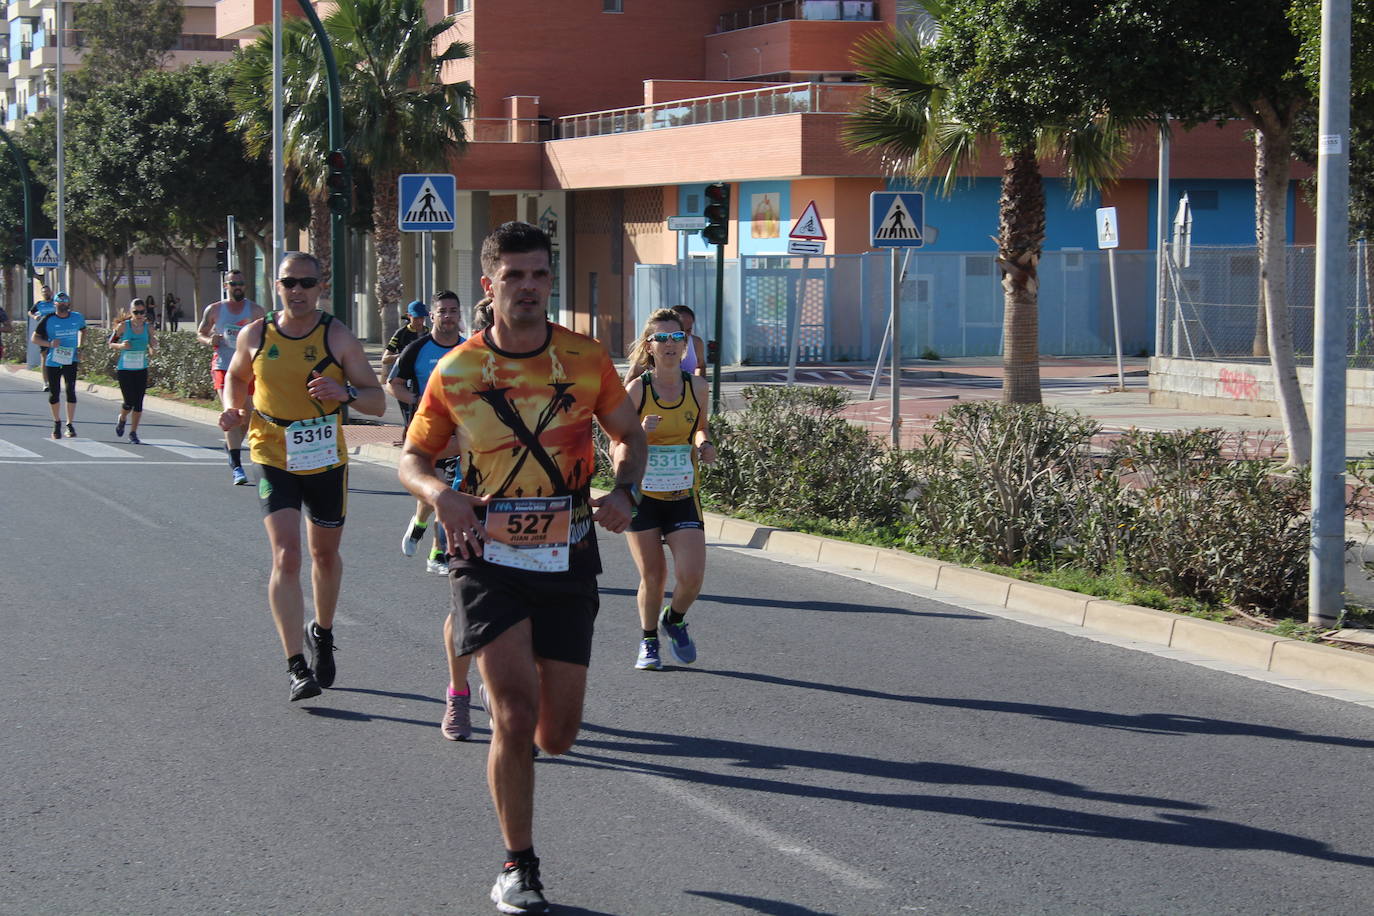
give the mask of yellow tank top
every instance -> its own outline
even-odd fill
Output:
[[[698,459],[692,436],[700,424],[701,412],[692,384],[692,375],[682,372],[683,391],[681,397],[671,404],[661,401],[652,384],[652,370],[643,374],[644,389],[639,410],[640,418],[653,414],[660,415],[660,420],[656,428],[646,434],[650,452],[650,465],[643,488],[645,494],[661,500],[671,501],[693,497],[697,488]],[[662,490],[649,488],[656,476],[687,475],[686,462],[690,462],[691,485],[687,488]]]
[[[306,387],[313,370],[342,382],[347,381],[344,371],[328,348],[327,340],[332,315],[320,312],[320,320],[313,329],[300,339],[282,333],[271,314],[264,322],[262,340],[253,358],[255,386],[253,396],[254,409],[250,418],[249,435],[252,460],[258,464],[288,469],[286,437],[292,422],[329,416],[334,418],[337,447],[336,460],[325,466],[293,473],[309,474],[323,472],[346,462],[348,454],[342,427],[337,417],[341,404],[336,401],[316,401],[308,395]]]

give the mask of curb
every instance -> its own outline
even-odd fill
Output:
[[[915,586],[1077,626],[1264,670],[1277,676],[1309,679],[1326,685],[1374,694],[1374,656],[1297,640],[1027,582],[887,548],[875,547],[777,528],[709,512],[705,514],[705,535],[720,541],[819,564],[891,576]],[[218,422],[214,411],[166,399],[149,397],[144,406],[182,418],[212,425]],[[384,443],[364,443],[349,450],[356,457],[395,467],[400,449]],[[119,399],[117,389],[84,383],[85,392],[108,399]],[[35,380],[42,380],[37,372],[21,369]]]

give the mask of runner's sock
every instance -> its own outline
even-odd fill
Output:
[[[226,452],[228,456],[231,468],[242,468],[241,454],[242,448],[230,449],[226,446]]]
[[[448,688],[448,692],[449,696],[453,697],[466,696],[470,695],[470,689],[465,685],[464,689],[460,691],[455,690],[451,684]]]
[[[296,670],[298,666],[301,667],[307,667],[304,654],[299,653],[291,656],[287,659],[288,670],[291,671]]]
[[[678,613],[670,606],[668,607],[667,622],[675,626],[680,625],[684,619],[684,615]]]
[[[531,863],[537,861],[535,856],[533,846],[529,848],[521,851],[506,850],[506,858],[505,865],[508,866],[520,863]]]
[[[647,639],[658,639],[658,628],[652,629],[644,629],[642,632],[642,638]]]

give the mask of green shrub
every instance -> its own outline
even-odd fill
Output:
[[[1274,442],[1249,445],[1243,435],[1199,429],[1179,432],[1130,432],[1113,445],[1113,459],[1128,477],[1121,496],[1135,507],[1134,524],[1124,552],[1129,569],[1142,580],[1160,585],[1171,593],[1281,616],[1305,615],[1308,580],[1310,473],[1306,468],[1281,474],[1272,459]]]
[[[939,545],[954,555],[972,555],[1000,565],[1046,562],[1068,552],[1097,558],[1091,565],[1097,566],[1109,558],[1116,525],[1102,522],[1117,517],[1109,498],[1115,489],[1092,457],[1090,445],[1099,428],[1095,420],[1039,406],[1008,406],[988,401],[957,404],[934,422],[935,433],[911,453],[918,480],[912,507],[911,544]]]
[[[891,449],[840,416],[849,394],[839,387],[790,387],[750,386],[741,392],[747,403],[745,410],[711,419],[712,438],[718,449],[719,461],[702,469],[702,491],[727,508],[829,520],[850,529],[859,524],[880,530],[905,524],[909,492],[915,481],[909,453]]]
[[[193,331],[163,331],[156,334],[157,347],[149,362],[149,388],[165,388],[183,397],[194,398],[211,398],[215,396],[210,368],[210,349],[198,341]],[[79,378],[100,377],[115,378],[119,350],[108,346],[109,330],[89,325],[80,353]],[[14,330],[3,334],[5,362],[26,363],[27,332],[22,321],[14,320]]]

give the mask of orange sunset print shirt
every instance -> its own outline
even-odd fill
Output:
[[[586,493],[595,470],[592,418],[620,406],[627,394],[602,343],[550,322],[545,345],[532,353],[509,353],[496,348],[481,331],[438,361],[408,430],[407,440],[429,453],[439,453],[460,425],[467,433],[468,450],[462,457],[462,491],[480,496],[515,497],[574,495],[572,543],[577,544],[592,527]]]

